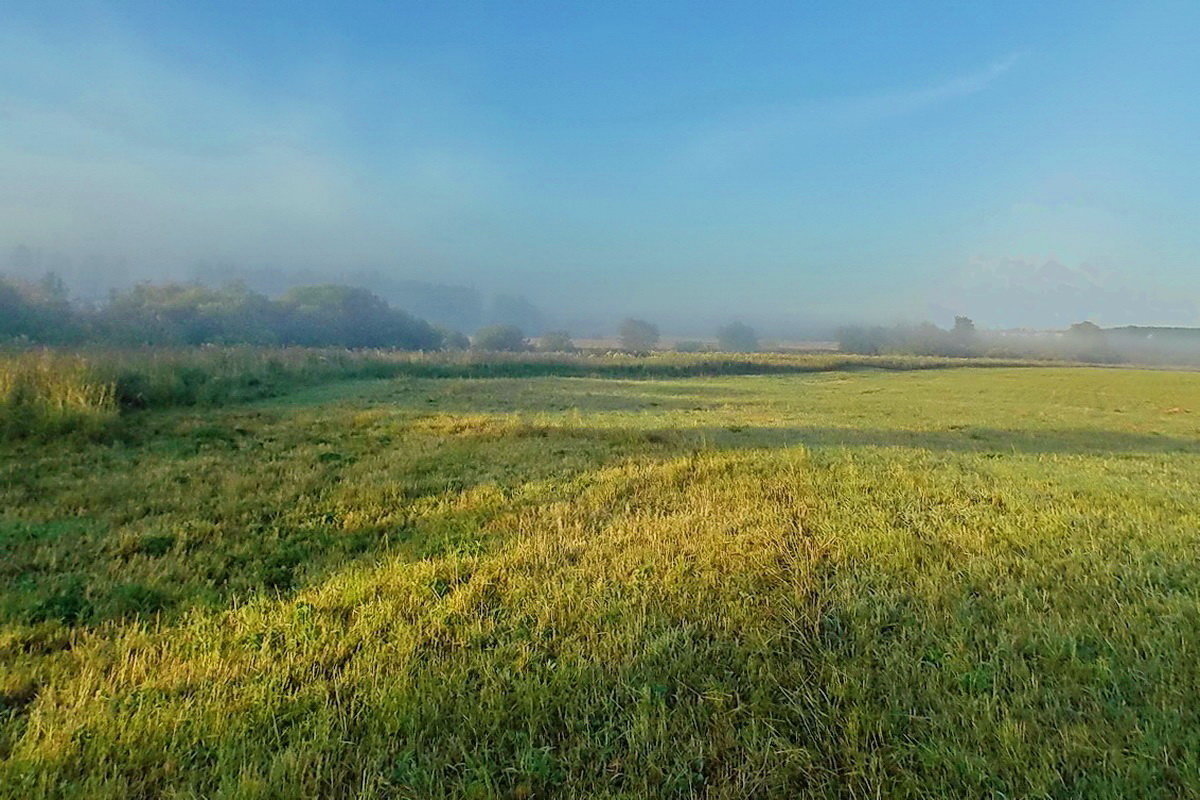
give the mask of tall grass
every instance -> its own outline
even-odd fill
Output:
[[[70,431],[98,431],[114,419],[118,411],[114,384],[100,376],[84,358],[44,351],[24,353],[0,358],[0,436],[12,438],[36,434],[59,434]]]
[[[915,370],[965,366],[1005,366],[1028,362],[901,356],[665,353],[641,356],[616,353],[566,354],[502,353],[415,353],[406,351],[246,347],[166,348],[0,351],[0,434],[9,438],[38,435],[59,435],[71,431],[98,432],[117,419],[120,411],[167,407],[218,406],[278,396],[297,389],[340,380],[396,377],[454,378],[604,377],[638,379],[744,375],[792,374],[861,369]]]
[[[148,348],[133,350],[98,350],[87,353],[86,357],[98,374],[113,382],[118,402],[125,409],[189,406],[217,406],[276,396],[294,389],[338,380],[389,377],[397,374],[393,362],[397,354],[387,351],[355,351],[343,349],[265,348],[247,346],[223,348]]]
[[[275,396],[305,386],[343,379],[388,377],[398,373],[397,364],[389,353],[327,349],[241,347],[237,348],[190,348],[96,349],[66,352],[48,349],[0,352],[0,436],[11,438],[59,435],[70,432],[98,433],[116,421],[121,411],[182,406],[218,406]]]

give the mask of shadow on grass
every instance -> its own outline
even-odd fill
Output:
[[[984,454],[1106,455],[1125,454],[1200,453],[1200,439],[1165,435],[1083,429],[1012,430],[971,426],[954,429],[919,431],[857,428],[738,426],[724,427],[666,428],[643,433],[650,438],[680,438],[691,443],[720,449],[745,448],[775,448],[802,445],[812,447],[899,447],[937,451]]]
[[[0,522],[0,541],[5,552],[4,587],[0,589],[0,622],[35,624],[50,622],[78,628],[116,619],[151,619],[201,605],[211,607],[265,593],[290,593],[325,579],[331,572],[358,560],[377,558],[380,552],[407,553],[414,561],[457,549],[488,550],[495,542],[483,532],[489,519],[509,509],[520,487],[551,479],[585,485],[588,474],[630,459],[664,461],[697,452],[789,448],[903,448],[995,458],[1013,455],[1125,457],[1172,453],[1200,454],[1200,438],[1088,429],[1009,430],[980,426],[922,431],[805,426],[685,426],[639,429],[617,424],[605,428],[602,419],[536,425],[498,416],[462,421],[448,415],[446,426],[412,430],[435,448],[395,475],[396,499],[406,505],[427,498],[454,497],[483,485],[496,484],[508,498],[501,508],[442,513],[397,524],[344,526],[334,513],[293,526],[233,531],[184,553],[169,531],[115,548],[104,522]],[[150,580],[140,584],[122,572],[132,559],[168,559],[175,574],[195,575],[195,583]],[[328,464],[330,482],[354,482],[359,472],[353,459]]]
[[[391,407],[404,411],[467,414],[506,412],[540,413],[569,411],[594,412],[649,411],[704,411],[745,400],[757,394],[753,388],[733,386],[728,383],[708,384],[692,379],[685,383],[668,380],[639,380],[552,376],[534,383],[527,379],[500,377],[486,379],[470,378],[451,380],[424,378],[358,382],[352,396],[345,385],[328,385],[301,391],[284,398],[258,402],[254,407],[311,407],[352,397],[352,403],[374,408]]]
[[[949,452],[984,454],[1106,455],[1129,454],[1200,453],[1200,439],[1163,434],[1126,432],[1079,428],[1032,430],[1016,430],[979,426],[959,426],[938,430],[915,430],[818,426],[689,426],[685,425],[648,428],[597,425],[576,421],[557,423],[526,422],[502,417],[481,417],[466,421],[450,416],[443,422],[432,416],[416,422],[462,440],[493,441],[501,440],[544,439],[549,454],[553,440],[593,440],[625,445],[649,445],[658,447],[619,454],[675,457],[698,450],[767,449],[800,446],[832,448],[896,447]]]

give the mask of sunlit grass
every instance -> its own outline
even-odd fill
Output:
[[[44,352],[31,352],[8,356],[0,355],[0,439],[38,433],[53,435],[75,431],[94,432],[103,428],[116,417],[118,409],[113,384],[98,378],[81,357]]]
[[[975,369],[645,380],[586,378],[393,379],[345,383],[222,410],[146,412],[121,438],[97,443],[9,442],[0,453],[0,675],[0,794],[16,797],[826,797],[1176,797],[1200,792],[1200,417],[1200,374],[1090,369]]]
[[[965,366],[1001,366],[1012,362],[899,356],[877,357],[834,354],[813,355],[661,353],[643,357],[617,353],[567,354],[447,352],[424,353],[400,351],[254,347],[244,346],[187,348],[91,348],[80,350],[0,350],[0,437],[46,437],[78,432],[93,434],[113,431],[110,424],[120,411],[187,406],[214,407],[279,396],[299,388],[363,378],[418,377],[457,377],[526,378],[547,376],[653,378],[741,374],[791,374],[860,368],[912,370]]]

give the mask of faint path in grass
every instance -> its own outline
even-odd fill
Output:
[[[152,619],[198,604],[212,607],[264,593],[290,593],[355,559],[402,553],[417,560],[450,549],[487,548],[482,532],[498,510],[578,490],[595,472],[629,460],[658,463],[696,452],[790,448],[919,450],[964,458],[963,465],[1015,458],[1173,459],[1183,465],[1200,453],[1200,431],[1193,415],[1200,384],[1196,374],[1134,373],[1125,369],[982,369],[636,380],[586,378],[365,380],[318,387],[278,399],[213,411],[146,411],[121,440],[107,444],[8,444],[0,476],[7,589],[0,590],[0,617],[13,621],[59,620],[72,625],[115,619]]]

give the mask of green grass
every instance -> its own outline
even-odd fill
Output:
[[[6,356],[0,353],[0,439],[20,437],[34,433],[55,436],[70,432],[98,432],[114,421],[118,410],[114,385],[94,378],[90,365],[79,356],[46,352],[32,352]]]
[[[294,394],[215,409],[165,409],[124,417],[110,439],[9,440],[0,453],[0,797],[1180,797],[1200,793],[1200,373],[1084,368],[881,371],[856,369],[795,374],[628,380],[611,377],[414,377],[314,385]]]
[[[206,346],[201,348],[0,349],[0,438],[47,438],[78,434],[93,438],[113,434],[118,413],[150,409],[193,406],[218,407],[282,395],[306,387],[354,379],[398,377],[599,377],[651,378],[745,374],[790,374],[861,368],[911,370],[970,365],[1003,366],[1014,362],[901,356],[871,357],[849,355],[695,354],[658,353],[653,355],[436,352],[430,353],[378,350]]]
[[[118,412],[185,406],[215,407],[282,395],[302,387],[349,379],[390,377],[398,374],[403,365],[420,356],[404,353],[295,348],[207,347],[197,348],[87,349],[83,350],[23,349],[0,350],[0,438],[44,438],[81,433],[94,437],[113,434]]]

